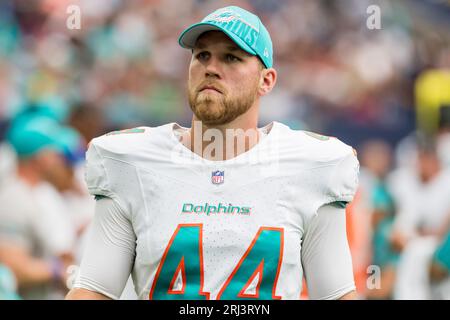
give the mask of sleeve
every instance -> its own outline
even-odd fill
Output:
[[[352,201],[358,187],[359,163],[355,151],[349,147],[352,151],[339,160],[336,165],[332,166],[331,172],[329,173],[328,180],[325,187],[325,204],[338,202],[344,205]]]
[[[96,139],[92,140],[86,153],[85,176],[85,180],[90,194],[97,196],[103,196],[107,197],[114,198],[114,194],[111,187],[111,183],[109,177],[109,173],[105,165],[104,161],[96,144]]]
[[[89,233],[82,260],[80,269],[74,284],[74,288],[82,288],[97,292],[113,299],[119,299],[122,292],[127,282],[133,266],[135,257],[136,237],[130,222],[117,202],[109,198],[102,198],[96,202],[96,211],[93,222],[90,228]]]
[[[333,205],[327,205],[320,208],[318,214],[314,217],[304,235],[301,254],[304,273],[308,289],[310,299],[339,299],[339,298],[355,289],[351,256],[346,235],[346,222],[345,209],[341,207]]]

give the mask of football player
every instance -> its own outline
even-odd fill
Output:
[[[185,30],[179,38],[180,46],[192,50],[188,83],[189,102],[193,113],[192,128],[185,128],[175,123],[154,127],[142,127],[112,133],[93,139],[88,150],[86,179],[90,193],[96,197],[96,214],[77,280],[67,299],[118,299],[131,273],[138,299],[299,299],[302,291],[302,278],[306,279],[309,297],[313,299],[355,298],[355,287],[345,227],[345,207],[352,199],[356,190],[359,165],[353,149],[339,140],[303,131],[296,131],[279,122],[273,122],[262,128],[257,128],[260,99],[271,91],[276,82],[277,73],[273,66],[272,42],[269,33],[257,16],[238,7],[232,6],[219,9]]]

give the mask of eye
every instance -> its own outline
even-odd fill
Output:
[[[237,57],[231,54],[227,54],[226,57],[227,62],[237,62],[242,60]]]
[[[201,51],[203,52],[198,53],[196,56],[197,59],[201,61],[203,61],[209,58],[209,53],[205,51]]]

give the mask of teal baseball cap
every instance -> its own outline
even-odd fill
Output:
[[[29,158],[37,154],[43,150],[50,149],[64,156],[69,163],[74,164],[79,160],[81,152],[81,137],[75,130],[69,127],[63,126],[53,119],[45,116],[37,115],[22,116],[11,123],[6,135],[8,142],[14,149],[19,159],[24,159]]]
[[[257,56],[261,59],[266,68],[271,68],[273,65],[273,50],[272,41],[269,33],[257,15],[236,6],[229,6],[221,8],[208,15],[200,22],[190,26],[182,32],[178,40],[180,45],[184,48],[193,49],[199,36],[205,32],[210,31],[222,31],[243,50],[250,54]]]

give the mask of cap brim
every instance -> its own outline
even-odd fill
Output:
[[[208,31],[220,31],[224,33],[243,50],[252,55],[257,55],[255,51],[237,36],[234,34],[216,25],[206,22],[198,23],[191,26],[186,29],[182,33],[179,38],[179,44],[184,48],[192,49],[194,48],[198,38],[200,35]]]

